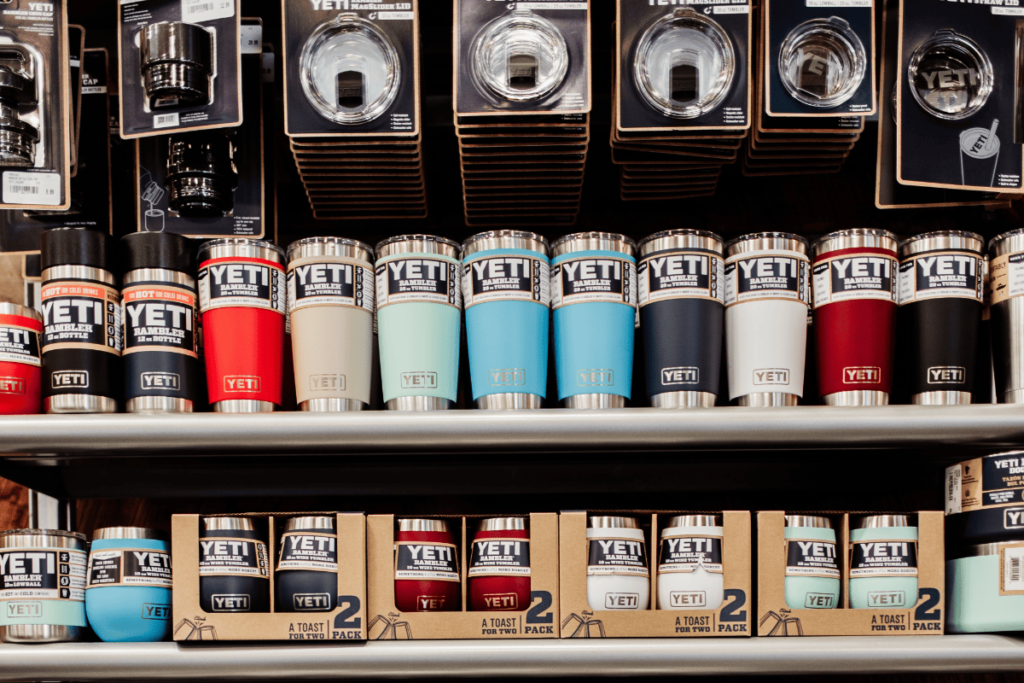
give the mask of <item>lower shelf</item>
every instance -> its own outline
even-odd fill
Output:
[[[994,635],[963,635],[959,636],[820,637],[726,639],[637,639],[518,641],[402,641],[341,644],[191,643],[116,644],[90,643],[0,647],[0,681],[102,681],[156,679],[227,680],[484,677],[774,674],[995,673],[1024,672],[1024,638]]]

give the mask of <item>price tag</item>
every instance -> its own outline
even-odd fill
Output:
[[[181,7],[181,15],[184,22],[194,23],[232,17],[235,13],[235,5],[234,0],[182,0]]]
[[[240,32],[240,46],[242,54],[260,54],[262,51],[262,26],[258,25],[242,25]]]
[[[6,171],[3,175],[3,202],[9,204],[27,204],[57,206],[61,204],[61,179],[59,174],[53,173],[14,171]]]

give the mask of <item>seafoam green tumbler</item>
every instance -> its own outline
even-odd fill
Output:
[[[377,244],[376,276],[377,320],[383,397],[389,410],[423,411],[450,409],[457,397],[462,305],[460,251],[458,243],[441,237],[417,234],[395,236]]]
[[[840,577],[835,532],[829,518],[820,516],[798,515],[787,515],[784,533],[786,544],[785,596],[787,605],[792,609],[834,609],[838,607],[840,588]]]
[[[849,594],[850,608],[910,608],[917,604],[918,595],[917,526],[911,526],[908,515],[873,515],[851,521],[851,544]]]

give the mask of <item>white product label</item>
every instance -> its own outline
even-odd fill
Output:
[[[743,5],[713,6],[712,10],[714,14],[749,14],[749,6],[745,4]]]
[[[182,22],[194,23],[232,17],[235,13],[235,5],[234,0],[182,0],[181,5]]]
[[[177,127],[180,125],[179,116],[178,112],[159,114],[154,116],[153,124],[153,128],[157,129]]]
[[[813,8],[871,8],[874,0],[806,0],[806,7]]]
[[[370,269],[356,263],[317,257],[290,262],[287,278],[288,294],[288,311],[292,312],[306,307],[326,305],[346,306],[360,308],[372,313],[375,306],[375,278]]]
[[[656,253],[645,257],[638,266],[638,301],[641,308],[651,303],[663,300],[685,298],[703,298],[724,302],[724,261],[718,255],[706,252],[694,251],[673,251]]]
[[[901,262],[899,268],[899,304],[904,305],[920,300],[933,298],[950,297],[975,299],[980,302],[984,302],[983,260],[973,252],[929,252],[915,255]]]
[[[548,308],[550,304],[550,267],[545,260],[523,256],[511,255],[480,258],[468,262],[463,265],[462,285],[464,306],[467,309],[476,304],[497,301],[520,301],[537,302]]]
[[[15,171],[6,171],[3,175],[3,202],[9,204],[22,204],[55,206],[60,205],[62,184],[60,174],[54,173]]]
[[[636,308],[638,303],[636,266],[632,261],[611,257],[588,257],[568,258],[551,268],[551,304],[553,310],[576,303],[606,302],[627,304]]]
[[[391,304],[417,302],[424,302],[445,304],[462,309],[462,288],[459,274],[460,266],[456,261],[419,256],[394,258],[376,267],[376,292],[378,309]]]
[[[261,25],[242,25],[240,28],[240,50],[242,54],[260,54],[262,51],[262,37],[263,29]]]
[[[46,548],[7,548],[0,550],[0,600],[12,600],[21,598],[84,601],[87,569],[87,556],[84,551],[50,547]]]
[[[946,492],[945,515],[956,514],[961,513],[962,475],[961,465],[957,464],[946,469]]]
[[[1014,254],[1005,254],[995,258],[990,265],[988,289],[990,297],[989,303],[993,305],[1014,297],[1024,295],[1024,253],[1016,253]]]
[[[776,250],[765,250],[733,256],[727,259],[725,265],[725,305],[729,307],[750,301],[777,299],[801,301],[810,306],[811,300],[809,261],[806,256],[792,251]]]
[[[1007,547],[1002,550],[1002,579],[1001,592],[1024,592],[1024,546]]]
[[[813,265],[813,304],[816,309],[833,302],[868,299],[896,302],[896,288],[898,263],[894,258],[875,254],[841,256],[820,261]]]
[[[377,20],[393,20],[410,21],[414,20],[414,12],[394,11],[377,12]]]
[[[1018,8],[992,7],[992,14],[998,16],[1024,16],[1024,8]]]

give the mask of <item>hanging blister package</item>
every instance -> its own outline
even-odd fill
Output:
[[[0,208],[65,209],[70,206],[70,90],[68,33],[66,7],[61,1],[40,3],[23,0],[4,2],[0,22],[0,160]]]
[[[1020,146],[1021,122],[1017,120],[1020,96],[1018,58],[1024,10],[992,4],[967,4],[929,0],[901,0],[897,103],[897,179],[900,184],[975,190],[997,189],[1006,193],[1024,193],[1022,182],[1024,155]]]
[[[616,25],[618,50],[615,79],[615,129],[621,132],[653,130],[745,130],[749,128],[751,99],[750,74],[751,13],[749,0],[733,0],[726,2],[698,0],[679,5],[641,0],[618,0]]]
[[[767,115],[785,117],[870,115],[876,112],[875,11],[873,0],[808,0],[804,3],[781,0],[765,0],[765,103]]]
[[[120,70],[121,138],[134,138],[166,134],[181,130],[196,130],[237,126],[242,122],[241,87],[240,16],[237,0],[120,0],[118,43]]]

